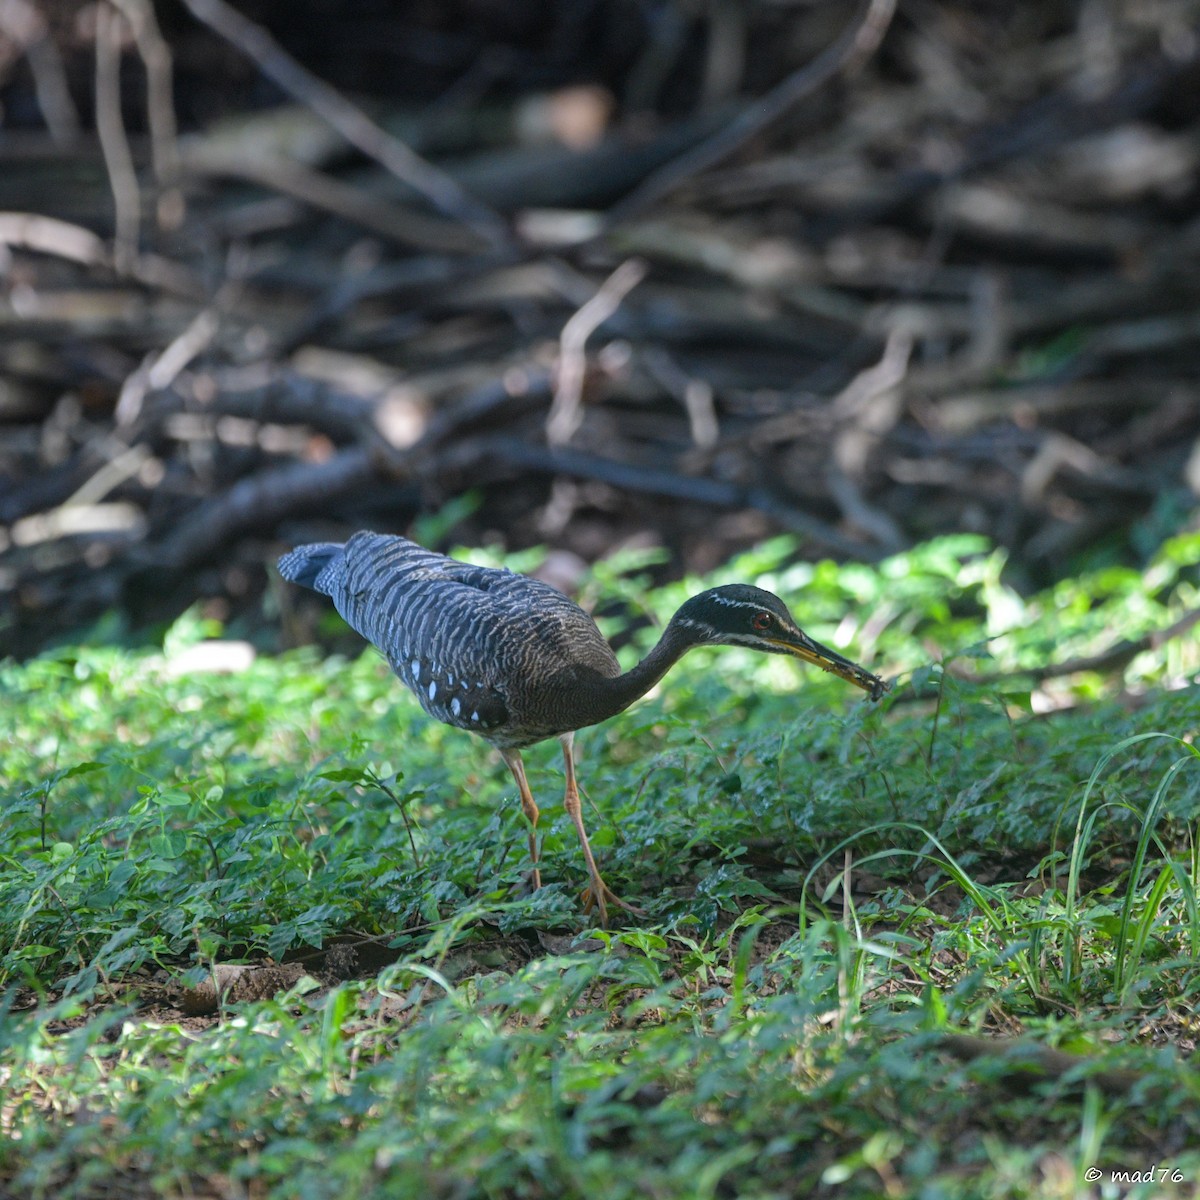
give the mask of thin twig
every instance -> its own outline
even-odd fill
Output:
[[[423,196],[441,212],[472,228],[486,243],[497,248],[510,248],[513,242],[506,224],[496,212],[465,191],[456,181],[392,136],[350,101],[295,60],[260,26],[256,25],[223,0],[183,0],[195,18],[215,31],[248,57],[283,91],[315,112],[352,145]]]
[[[82,226],[39,214],[16,212],[0,212],[0,245],[21,247],[39,253],[50,255],[88,266],[111,265],[111,257],[102,239],[92,231]]]
[[[123,16],[104,1],[97,8],[96,54],[96,126],[114,200],[114,261],[118,271],[127,272],[137,257],[141,213],[138,180],[121,112],[120,65]]]
[[[113,255],[100,237],[82,226],[38,214],[15,212],[0,212],[0,246],[15,246],[58,257],[84,265],[120,270]],[[157,255],[136,255],[124,268],[124,273],[134,280],[179,296],[194,299],[206,293],[199,279],[181,264]]]
[[[433,252],[464,254],[479,249],[479,238],[469,230],[428,213],[400,205],[299,162],[270,155],[252,157],[194,144],[184,150],[181,169],[188,175],[231,178],[248,181],[290,197],[304,204],[330,213],[399,244]]]
[[[170,49],[159,28],[152,4],[147,0],[111,0],[129,21],[138,50],[145,67],[147,79],[147,121],[150,133],[150,145],[153,170],[160,189],[156,214],[160,228],[168,230],[178,228],[185,216],[185,205],[180,185],[180,164],[173,90],[173,63]]]
[[[95,506],[105,499],[113,490],[137,475],[153,455],[146,443],[128,447],[118,439],[110,437],[105,439],[101,446],[107,457],[102,466],[63,501],[62,508],[77,506]]]
[[[933,762],[940,719],[943,704],[946,675],[946,670],[939,671],[937,699],[926,752],[926,768],[931,767]]]
[[[373,773],[369,773],[370,780],[391,799],[399,811],[408,836],[415,866],[419,869],[423,866],[423,860],[417,848],[411,822],[407,810],[407,805],[386,782]]]
[[[697,448],[703,451],[712,450],[718,443],[720,431],[716,414],[714,391],[710,383],[683,370],[669,352],[659,346],[648,346],[641,354],[642,361],[653,378],[681,403],[687,414],[691,436]]]
[[[567,443],[582,422],[582,398],[586,366],[585,345],[592,333],[616,312],[625,296],[645,277],[647,266],[640,259],[630,259],[620,265],[604,282],[596,292],[565,324],[561,333],[557,383],[554,399],[546,423],[547,439],[552,446]]]
[[[735,119],[717,133],[652,173],[626,197],[610,209],[604,226],[609,229],[652,206],[690,179],[720,163],[795,107],[797,103],[839,73],[855,70],[875,52],[891,22],[896,0],[867,0],[863,13],[841,37],[816,58],[789,76],[768,94],[748,104]]]
[[[81,127],[78,113],[70,93],[64,64],[41,13],[25,0],[0,0],[0,29],[22,49],[28,62],[41,112],[52,139],[60,145],[70,144],[78,135]]]
[[[118,428],[131,425],[140,414],[145,397],[150,392],[167,388],[197,355],[203,352],[213,340],[219,328],[219,319],[215,308],[206,308],[200,312],[178,336],[161,352],[153,354],[125,379],[114,410],[114,421]]]

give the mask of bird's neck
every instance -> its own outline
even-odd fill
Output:
[[[620,675],[600,680],[594,696],[603,715],[597,716],[596,721],[604,720],[621,712],[651,689],[693,644],[677,625],[669,625],[654,648],[632,669]]]

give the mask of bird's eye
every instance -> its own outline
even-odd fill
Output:
[[[752,624],[755,629],[761,631],[767,629],[771,624],[771,618],[770,614],[764,612],[760,612],[753,617]]]

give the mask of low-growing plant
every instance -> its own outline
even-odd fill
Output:
[[[753,577],[787,597],[811,634],[897,677],[895,690],[876,706],[796,664],[734,652],[690,654],[655,694],[618,719],[580,734],[594,844],[610,883],[649,912],[632,925],[597,931],[578,905],[584,878],[573,829],[550,799],[562,783],[553,750],[533,750],[529,765],[543,809],[543,889],[526,891],[525,828],[503,764],[485,745],[427,720],[373,652],[348,661],[307,650],[258,659],[236,675],[181,673],[175,656],[220,629],[189,616],[152,650],[83,645],[0,666],[0,1078],[0,1194],[37,1198],[121,1195],[384,1196],[1069,1196],[1120,1193],[1112,1172],[1155,1161],[1178,1172],[1133,1195],[1190,1195],[1200,1177],[1198,1086],[1176,1050],[1193,1038],[1197,972],[1198,689],[1174,686],[1200,666],[1194,644],[1133,657],[1120,682],[1143,693],[1134,706],[1098,671],[1040,680],[1019,673],[1167,625],[1196,602],[1198,537],[1168,541],[1139,572],[1110,567],[1029,598],[1005,585],[1002,556],[974,538],[943,539],[873,568],[797,562],[789,539],[769,542],[705,583]],[[695,580],[646,591],[648,557],[606,564],[584,589],[626,658],[638,654]],[[250,1000],[231,993],[200,1016],[182,1010],[230,964],[289,960],[288,990]]]

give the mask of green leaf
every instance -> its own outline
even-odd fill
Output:
[[[105,769],[105,764],[94,760],[88,760],[79,763],[63,771],[60,777],[64,779],[79,777]]]
[[[372,781],[369,775],[361,768],[346,767],[327,770],[318,773],[317,778],[335,782],[345,782],[358,784],[369,787]]]

